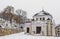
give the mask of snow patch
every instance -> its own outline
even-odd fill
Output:
[[[54,37],[42,36],[35,36],[24,34],[24,32],[20,32],[22,33],[18,33],[14,34],[5,36],[1,36],[0,39],[60,39],[60,37]]]

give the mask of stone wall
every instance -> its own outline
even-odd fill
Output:
[[[0,36],[8,35],[21,32],[24,30],[18,29],[9,29],[1,28],[0,31]]]

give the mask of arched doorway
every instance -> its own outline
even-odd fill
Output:
[[[27,28],[27,33],[29,33],[29,28]]]

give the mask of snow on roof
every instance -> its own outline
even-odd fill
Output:
[[[43,10],[41,11],[40,12],[35,14],[34,16],[43,15],[50,15],[50,16],[52,15],[47,12]]]

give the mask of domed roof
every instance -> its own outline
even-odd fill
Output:
[[[43,10],[41,11],[40,12],[35,14],[34,16],[46,15],[50,15],[50,16],[52,15],[47,12]]]

